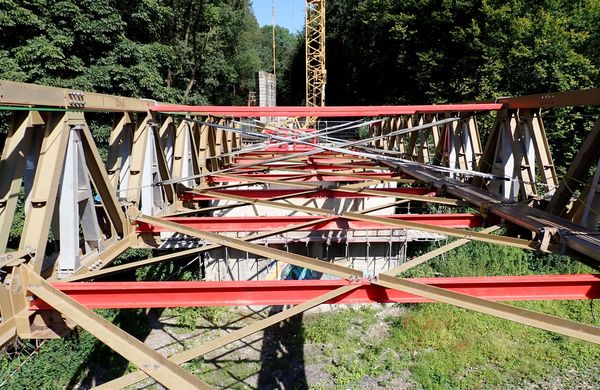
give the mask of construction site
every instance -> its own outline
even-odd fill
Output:
[[[155,385],[170,389],[247,388],[248,384],[236,377],[233,382],[211,383],[185,365],[287,321],[321,306],[331,307],[318,315],[336,316],[336,307],[399,307],[436,302],[546,331],[552,337],[596,348],[600,341],[600,329],[595,321],[578,321],[522,307],[515,301],[584,301],[591,306],[600,292],[600,232],[600,89],[590,88],[428,105],[326,105],[326,0],[307,0],[305,27],[305,105],[277,106],[275,72],[259,72],[247,105],[193,105],[0,79],[1,125],[5,133],[0,164],[0,343],[7,354],[18,352],[18,343],[60,339],[84,330],[130,363],[120,377],[88,384],[103,390]],[[167,356],[123,329],[101,310],[150,308],[247,307],[282,307],[255,320]],[[500,252],[508,247],[534,254],[567,257],[591,270],[587,273],[410,277],[405,272],[480,241]],[[576,148],[575,155],[562,172],[556,166],[544,118],[571,108],[586,110],[593,126]],[[108,150],[100,150],[96,140],[98,118],[111,118]],[[372,385],[359,381],[336,384],[332,387],[403,387],[394,381]],[[306,384],[260,382],[253,388],[313,388]],[[139,279],[139,271],[165,270],[171,276]],[[147,256],[130,260],[121,256],[133,250],[144,250]],[[184,269],[194,269],[194,280],[177,278]],[[16,242],[10,230],[22,226]],[[63,388],[49,381],[46,388]]]

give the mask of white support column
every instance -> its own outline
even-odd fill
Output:
[[[457,168],[457,153],[454,141],[454,123],[450,123],[446,124],[444,133],[445,153],[443,153],[447,156],[448,166],[450,168]],[[452,178],[456,177],[454,173],[450,172],[449,175]]]
[[[121,201],[126,201],[128,196],[127,191],[129,184],[131,164],[132,141],[133,137],[133,128],[128,127],[123,130],[124,134],[123,134],[121,147],[119,151],[121,155],[120,158],[120,166],[118,182],[118,199]]]
[[[154,215],[163,209],[164,203],[161,188],[154,185],[161,180],[158,164],[158,160],[154,134],[156,130],[153,125],[148,125],[146,133],[146,145],[143,163],[141,186],[141,205],[140,209],[143,214],[150,215]]]
[[[67,277],[80,268],[82,255],[86,255],[103,250],[102,235],[96,214],[90,179],[88,175],[81,137],[82,124],[71,127],[63,168],[59,192],[58,221],[58,232],[57,237],[60,243],[60,250],[58,260],[58,277]],[[80,247],[80,227],[83,234],[83,248]]]
[[[473,166],[475,159],[475,152],[473,149],[473,141],[470,134],[469,127],[469,121],[474,120],[471,118],[461,121],[462,127],[462,143],[465,155],[464,156],[465,161],[467,170],[473,170]]]
[[[195,174],[193,164],[192,136],[190,127],[188,122],[184,131],[184,143],[183,148],[181,170],[181,177],[187,177],[191,176]],[[191,188],[195,187],[195,180],[189,180],[182,183],[184,185]]]

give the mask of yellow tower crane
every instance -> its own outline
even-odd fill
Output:
[[[306,30],[305,34],[306,46],[306,106],[325,106],[326,67],[325,56],[325,38],[326,34],[325,25],[325,17],[326,13],[325,8],[325,0],[306,0]],[[314,118],[307,118],[307,125],[314,124]]]

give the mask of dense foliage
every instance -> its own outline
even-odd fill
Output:
[[[259,55],[259,27],[251,10],[249,0],[172,0],[168,1],[134,0],[124,2],[113,0],[18,0],[0,0],[0,29],[2,36],[0,43],[0,78],[13,80],[79,88],[84,90],[151,98],[167,101],[191,103],[238,104],[246,101],[249,90],[254,88],[254,75],[261,63]]]
[[[411,0],[405,1],[381,0],[329,0],[327,4],[328,50],[328,97],[331,104],[434,103],[487,99],[501,96],[584,88],[597,85],[599,80],[600,58],[598,54],[600,38],[600,0],[569,1],[563,0]]]
[[[329,0],[327,4],[327,57],[328,79],[327,99],[329,105],[374,104],[420,104],[492,99],[497,97],[598,87],[600,80],[600,0],[409,0],[405,1],[383,0]],[[557,165],[562,168],[570,162],[591,125],[585,118],[590,112],[582,109],[569,109],[546,115],[550,142]]]

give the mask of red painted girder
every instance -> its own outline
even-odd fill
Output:
[[[352,158],[346,155],[345,156],[335,157],[332,156],[316,157],[311,156],[307,158],[305,157],[300,159],[308,163],[317,164],[351,164],[360,163],[361,165],[370,164],[375,164],[371,160],[360,158]],[[269,153],[263,156],[251,157],[246,158],[243,155],[237,158],[236,157],[236,161],[240,161],[259,162],[264,160],[262,159],[268,159],[272,158],[272,153]],[[279,163],[291,163],[297,161],[283,161]]]
[[[349,169],[348,167],[342,165],[358,165],[362,166],[375,167],[376,165],[373,161],[367,160],[353,161],[346,158],[342,159],[322,159],[298,161],[286,161],[270,163],[271,155],[263,157],[245,158],[244,156],[235,158],[235,164],[240,165],[252,164],[257,165],[267,163],[275,167],[279,165],[307,164],[313,167],[312,169],[321,169],[321,167],[329,168],[334,167],[337,169]]]
[[[242,160],[236,160],[236,163],[229,166],[234,168],[238,165],[243,166],[247,164],[253,164],[253,168],[246,170],[251,171],[255,171],[259,169],[259,166],[266,166],[272,170],[276,170],[282,167],[288,167],[293,168],[298,171],[305,171],[308,173],[318,170],[326,170],[333,171],[337,170],[346,171],[352,168],[357,169],[380,169],[377,165],[371,162],[364,161],[359,164],[347,162],[348,163],[330,164],[332,163],[327,164],[304,162],[296,162],[296,161],[272,163],[268,163],[268,160],[240,159]]]
[[[226,189],[212,191],[214,192],[229,195],[241,196],[253,199],[265,199],[280,196],[290,196],[295,193],[301,193],[309,190],[309,188],[303,189],[246,189],[236,190]],[[301,194],[293,198],[304,198],[308,199],[323,198],[333,198],[337,199],[346,198],[368,198],[377,196],[355,192],[348,192],[323,189],[307,194]],[[429,189],[425,187],[408,187],[404,188],[378,188],[375,190],[388,193],[391,198],[396,194],[425,195],[431,193]],[[215,196],[199,194],[197,193],[185,192],[180,195],[180,199],[186,201],[213,200]]]
[[[282,174],[237,174],[237,176],[243,176],[249,179],[259,179],[278,180],[285,179],[286,182],[305,181],[316,181],[339,182],[358,182],[365,181],[365,179],[354,177],[341,175],[328,175],[312,174],[292,179],[287,179],[295,175],[294,173]],[[368,172],[362,173],[361,171],[360,175],[374,180],[381,179],[387,179],[395,177],[399,178],[403,178],[404,176],[389,172]],[[207,176],[207,182],[212,183],[234,183],[241,182],[240,180],[227,177],[220,177],[216,175],[214,176]]]
[[[244,157],[275,157],[284,154],[295,154],[300,151],[287,148],[294,145],[286,144],[280,148],[275,150],[273,149],[265,149],[257,151],[242,152],[237,156]],[[325,158],[339,156],[341,153],[328,151],[324,151],[315,154],[311,154],[310,157]]]
[[[245,217],[165,217],[164,220],[174,222],[189,227],[206,231],[217,232],[254,232],[274,230],[288,226],[318,220],[324,218],[319,216],[271,216]],[[460,214],[401,214],[382,216],[393,220],[401,220],[426,224],[436,226],[455,228],[470,228],[482,226],[482,217],[478,214],[462,213]],[[335,219],[298,229],[298,231],[327,231],[364,230],[377,229],[392,230],[391,226],[363,221],[346,220],[342,217],[331,217]],[[144,223],[138,222],[137,233],[151,233],[168,232],[169,230]]]
[[[214,306],[283,305],[299,304],[350,283],[344,280],[309,280],[293,281],[284,281],[168,282],[55,282],[53,286],[90,309],[123,308],[148,308]],[[494,301],[547,300],[576,300],[600,298],[600,275],[544,275],[534,276],[472,277],[440,278],[419,278],[410,280]],[[328,304],[402,303],[415,303],[430,302],[429,300],[406,293],[373,285],[363,279],[359,288],[345,295],[328,302]],[[33,310],[51,309],[49,305],[39,299],[34,299],[29,307]]]
[[[156,112],[186,112],[219,116],[246,117],[276,116],[281,117],[374,117],[390,115],[410,115],[418,113],[468,112],[500,110],[503,104],[495,103],[477,104],[454,104],[387,106],[338,106],[316,107],[292,106],[262,107],[234,106],[199,106],[177,105],[158,105],[150,108]]]

